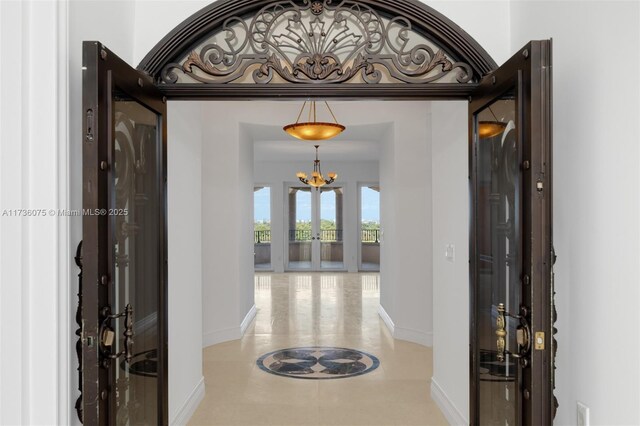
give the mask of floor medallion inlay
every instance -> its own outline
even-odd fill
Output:
[[[257,365],[264,371],[281,376],[304,379],[332,379],[352,377],[368,373],[376,369],[380,362],[375,356],[358,350],[338,347],[301,347],[284,349],[265,354],[257,360]]]

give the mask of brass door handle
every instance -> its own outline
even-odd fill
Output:
[[[527,310],[525,307],[521,307],[521,315],[517,315],[511,314],[506,311],[504,303],[499,303],[497,307],[498,315],[496,322],[497,328],[495,332],[497,339],[496,343],[497,347],[497,355],[496,357],[499,362],[504,362],[507,354],[515,358],[520,358],[523,367],[527,365],[526,356],[530,353],[531,345],[531,328],[526,318]],[[518,319],[520,323],[516,330],[516,339],[518,346],[518,353],[512,353],[506,349],[507,325],[506,317]]]
[[[506,347],[506,343],[505,339],[507,335],[506,327],[505,312],[505,307],[503,303],[500,303],[497,308],[498,314],[497,318],[496,323],[497,328],[495,333],[497,338],[496,345],[497,343],[497,360],[501,362],[505,360]]]
[[[133,356],[133,309],[131,304],[127,304],[123,312],[116,314],[111,314],[111,307],[106,307],[102,309],[102,314],[104,318],[101,325],[99,334],[100,338],[99,344],[101,353],[105,359],[103,364],[106,368],[112,360],[124,356],[125,361],[129,363]],[[125,327],[123,332],[124,340],[124,349],[119,352],[114,354],[111,349],[115,339],[115,333],[109,322],[120,318],[124,318]]]

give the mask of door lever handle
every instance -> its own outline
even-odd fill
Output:
[[[496,329],[495,333],[497,338],[496,342],[497,348],[497,355],[496,357],[499,362],[504,362],[507,354],[515,358],[520,358],[523,367],[527,365],[526,357],[529,353],[531,348],[531,329],[526,317],[527,311],[525,307],[521,307],[521,315],[515,315],[506,311],[504,303],[499,303],[497,307],[498,315],[496,321]],[[519,320],[520,324],[516,330],[516,339],[518,346],[518,353],[512,353],[506,349],[506,339],[508,332],[506,317],[510,317]]]
[[[116,359],[124,355],[125,362],[130,363],[133,356],[133,309],[131,304],[127,304],[123,312],[116,314],[111,314],[111,307],[106,307],[102,309],[103,320],[100,329],[100,350],[105,359],[104,367],[108,365],[110,360]],[[115,333],[110,324],[112,320],[116,320],[120,318],[124,318],[124,329],[123,333],[124,341],[124,349],[119,352],[114,354],[111,349],[115,339]]]

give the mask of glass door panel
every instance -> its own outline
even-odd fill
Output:
[[[288,206],[287,229],[288,253],[287,270],[342,270],[346,267],[344,263],[343,240],[344,231],[343,222],[343,208],[344,192],[342,187],[326,187],[322,188],[302,187],[288,187]]]
[[[257,270],[268,270],[272,269],[271,256],[271,188],[267,187],[256,187],[254,190],[254,268]]]
[[[310,270],[313,266],[314,251],[312,243],[316,241],[315,236],[315,231],[313,223],[314,211],[313,195],[310,187],[289,187],[288,193],[288,268],[294,270]]]
[[[320,240],[320,269],[344,269],[343,236],[343,203],[344,199],[343,188],[339,187],[323,187],[318,191],[320,206],[320,232],[319,236]]]
[[[113,245],[115,303],[111,306],[114,313],[131,312],[130,320],[126,315],[124,321],[111,320],[111,326],[118,337],[110,349],[111,353],[124,353],[132,357],[129,361],[121,358],[114,369],[117,400],[115,400],[116,424],[157,424],[158,392],[157,364],[158,360],[158,314],[160,301],[158,291],[159,275],[162,268],[158,254],[160,223],[158,212],[161,208],[158,174],[161,158],[157,115],[139,103],[117,94],[114,100],[114,171],[111,183],[114,189],[111,222]],[[127,326],[132,326],[133,335],[127,336]]]
[[[478,346],[480,399],[479,404],[479,424],[503,424],[516,425],[518,417],[516,413],[517,388],[519,370],[517,360],[510,353],[518,353],[516,338],[517,319],[504,316],[506,337],[496,337],[496,324],[503,319],[502,312],[518,312],[521,298],[519,280],[522,262],[521,237],[521,182],[519,166],[519,145],[516,121],[516,100],[512,90],[493,102],[477,114],[479,133],[477,141],[478,158],[477,169],[477,224],[478,306]],[[499,343],[504,338],[504,351]]]
[[[367,271],[380,271],[380,189],[378,185],[367,185],[361,187],[360,192],[360,258],[360,270]]]

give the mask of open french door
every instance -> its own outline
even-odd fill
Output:
[[[555,342],[553,324],[555,320],[553,293],[552,267],[555,260],[552,243],[552,157],[551,130],[552,120],[551,40],[530,42],[497,70],[484,78],[470,100],[470,171],[472,202],[471,241],[470,372],[470,423],[476,425],[552,425],[557,403],[553,395]]]
[[[87,425],[167,425],[167,310],[166,287],[167,279],[166,206],[166,101],[150,79],[127,64],[98,42],[83,42],[83,210],[82,277],[80,311],[81,332],[78,346],[82,395],[77,406],[82,422]]]
[[[320,188],[316,188],[308,186],[287,186],[288,199],[287,203],[288,217],[286,233],[288,248],[285,269],[289,271],[345,271],[344,246],[344,215],[343,210],[344,190],[343,186],[327,186]]]

